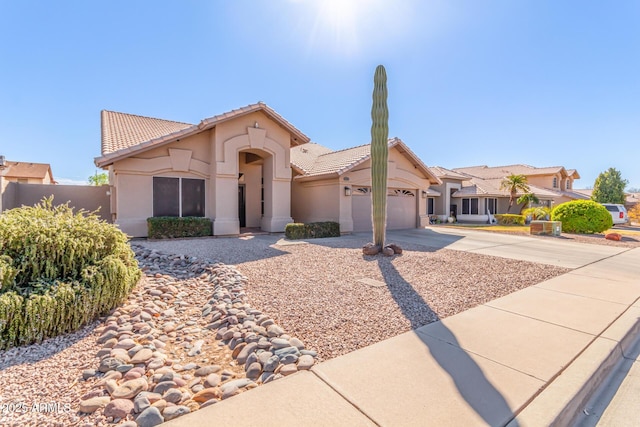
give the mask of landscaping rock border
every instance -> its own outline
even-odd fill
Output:
[[[126,304],[114,311],[96,331],[100,335],[97,341],[103,347],[96,353],[99,360],[96,366],[83,371],[83,380],[94,384],[81,398],[78,411],[89,414],[103,412],[96,420],[111,423],[134,422],[141,426],[154,426],[166,420],[170,420],[282,377],[313,366],[317,353],[306,348],[302,341],[289,335],[271,318],[248,304],[244,289],[247,279],[233,267],[192,257],[165,254],[133,245],[140,265],[146,276]],[[209,293],[206,304],[195,308],[190,300],[196,294]],[[220,359],[229,363],[218,365]]]

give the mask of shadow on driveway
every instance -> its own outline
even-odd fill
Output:
[[[487,424],[492,426],[505,425],[514,419],[515,415],[502,395],[485,376],[482,370],[470,356],[467,352],[462,350],[455,336],[441,321],[431,325],[438,328],[440,336],[446,337],[446,341],[438,345],[431,344],[418,334],[417,335],[437,362],[450,377],[461,395],[467,403]],[[422,325],[417,320],[417,314],[427,311],[434,317],[434,322],[439,320],[438,316],[421,296],[399,273],[394,267],[392,262],[395,257],[384,257],[378,254],[377,259],[379,269],[383,276],[390,293],[406,318],[410,321],[414,330]],[[461,349],[453,357],[448,345],[453,345]],[[513,426],[519,426],[515,420]]]

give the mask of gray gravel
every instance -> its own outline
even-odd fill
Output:
[[[251,305],[271,316],[290,333],[303,339],[308,346],[318,351],[320,361],[333,358],[397,335],[567,272],[565,268],[444,249],[437,250],[417,245],[402,245],[404,253],[393,257],[363,256],[361,249],[366,240],[357,236],[311,240],[307,243],[293,244],[280,240],[278,236],[256,236],[252,238],[210,238],[158,241],[140,241],[136,243],[158,250],[216,260],[233,265],[250,280],[245,290]]]

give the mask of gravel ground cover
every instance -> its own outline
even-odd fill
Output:
[[[246,293],[253,306],[269,314],[290,333],[303,339],[308,346],[318,351],[320,361],[333,358],[473,307],[567,272],[565,268],[444,249],[435,250],[424,246],[403,244],[404,254],[391,257],[362,255],[361,247],[366,241],[354,236],[340,239],[320,239],[299,244],[273,244],[274,236],[257,236],[252,239],[207,239],[140,242],[146,247],[194,256],[217,259],[229,264],[235,264],[237,269],[248,278]]]
[[[208,238],[162,241],[136,240],[135,244],[167,253],[214,260],[235,266],[247,279],[245,286],[247,300],[252,306],[268,315],[288,333],[303,340],[308,348],[318,351],[317,361],[327,360],[467,309],[566,272],[564,268],[444,249],[435,249],[417,245],[402,245],[405,253],[391,257],[368,257],[361,254],[361,245],[367,242],[354,237],[335,239],[320,239],[303,244],[279,241],[277,236],[249,236],[238,238]],[[109,425],[111,420],[96,410],[96,419],[77,412],[78,402],[95,386],[95,382],[82,380],[83,371],[97,367],[96,353],[103,347],[97,342],[105,320],[90,325],[77,332],[32,345],[0,352],[0,425]],[[568,235],[571,240],[587,243],[627,246],[640,246],[637,239],[613,242],[597,237]],[[238,367],[225,351],[218,361],[213,353],[205,355],[207,362],[238,373]],[[208,292],[196,292],[192,306],[201,308]]]

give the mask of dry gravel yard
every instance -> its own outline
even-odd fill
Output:
[[[164,252],[218,261],[235,266],[248,280],[245,286],[247,300],[252,306],[273,318],[288,335],[300,338],[307,348],[318,351],[318,361],[327,360],[478,305],[566,272],[565,268],[444,249],[435,249],[417,245],[402,244],[404,254],[391,257],[363,257],[361,247],[368,238],[354,236],[332,239],[319,239],[304,243],[279,241],[279,236],[262,235],[237,238],[210,238],[157,241],[139,240],[136,244]],[[108,425],[109,421],[99,410],[91,416],[76,413],[79,400],[95,383],[82,381],[83,370],[97,367],[96,353],[101,347],[96,341],[102,328],[98,321],[80,331],[52,339],[40,344],[0,352],[0,403],[26,405],[7,409],[28,411],[24,414],[0,412],[0,425]],[[601,238],[569,235],[565,237],[578,242],[625,246],[640,246],[640,242],[634,238],[614,243]],[[237,366],[226,357],[216,361],[213,354],[203,354],[209,361],[236,371]],[[50,404],[41,412],[34,412],[33,403]],[[192,300],[194,307],[201,307],[205,299]]]
[[[291,334],[301,338],[311,348],[318,351],[320,361],[333,358],[459,312],[567,272],[565,268],[444,249],[436,250],[422,246],[403,244],[404,254],[391,257],[361,255],[361,246],[367,242],[356,237],[312,240],[299,244],[270,244],[278,239],[273,236],[257,236],[245,239],[204,239],[140,242],[145,246],[159,250],[218,260],[235,266],[250,280],[245,291],[253,306],[270,315]],[[368,284],[362,283],[362,279],[374,280]]]

